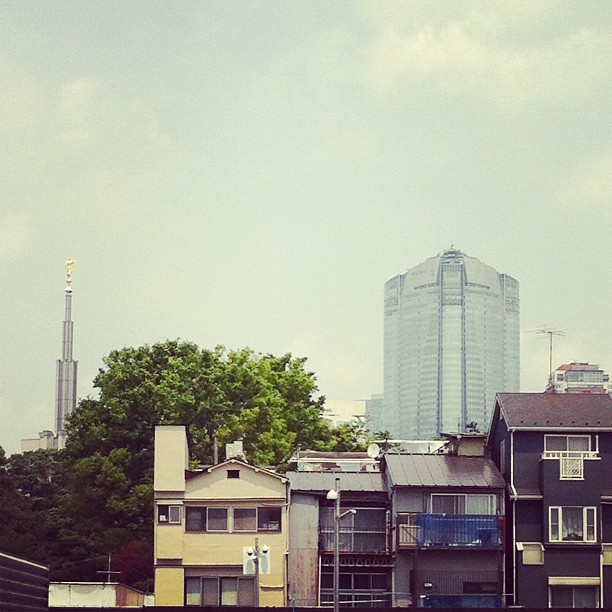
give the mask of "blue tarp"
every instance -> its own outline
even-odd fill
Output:
[[[417,544],[422,547],[472,546],[484,548],[499,548],[501,534],[499,517],[492,515],[455,515],[423,513],[416,516],[417,534]]]

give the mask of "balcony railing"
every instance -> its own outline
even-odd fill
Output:
[[[460,547],[486,549],[500,549],[502,536],[500,517],[493,515],[461,515],[418,513],[397,514],[398,548],[437,548]]]
[[[339,536],[340,546],[340,552],[382,553],[388,552],[387,539],[386,530],[354,530],[346,531],[341,528]],[[334,535],[333,531],[321,529],[320,536],[322,552],[332,552],[334,547]]]
[[[388,527],[387,510],[380,508],[354,508],[354,512],[347,513],[340,519],[339,528],[340,552],[347,553],[389,553],[388,536]],[[320,543],[322,552],[332,552],[334,548],[334,521],[333,508],[322,508],[320,516]]]
[[[599,455],[598,451],[592,450],[593,451],[565,450],[566,451],[558,450],[545,450],[542,454],[543,459],[571,458],[586,459],[598,459]]]

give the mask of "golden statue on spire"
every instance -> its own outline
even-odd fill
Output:
[[[68,259],[65,263],[66,271],[66,282],[69,287],[70,287],[72,280],[72,269],[77,260],[72,258]]]

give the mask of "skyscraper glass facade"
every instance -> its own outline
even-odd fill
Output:
[[[496,391],[519,391],[519,308],[518,281],[455,249],[450,249],[389,280],[385,286],[384,359],[384,395],[381,426],[395,438],[410,439],[431,439],[443,432],[464,431],[468,423],[475,422],[483,432],[488,427]]]

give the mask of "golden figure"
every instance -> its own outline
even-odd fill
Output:
[[[77,260],[70,258],[72,259],[68,259],[65,263],[66,271],[66,281],[68,286],[70,286],[72,281],[72,269]]]

